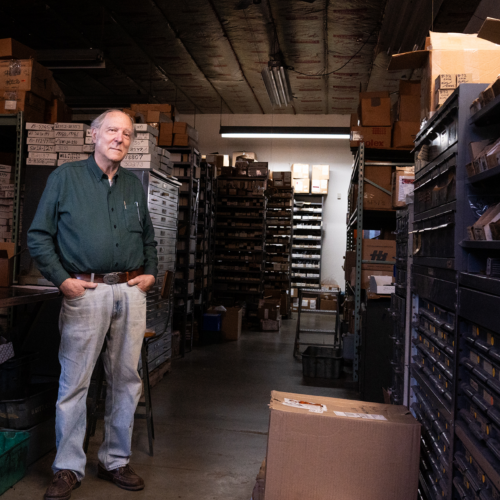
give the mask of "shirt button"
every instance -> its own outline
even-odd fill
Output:
[[[118,245],[120,244],[116,243],[116,247],[120,246]]]
[[[117,226],[115,224],[114,226],[115,230]]]
[[[119,266],[118,265],[118,263],[115,263],[115,267]]]
[[[111,208],[111,211],[114,211],[114,208]]]

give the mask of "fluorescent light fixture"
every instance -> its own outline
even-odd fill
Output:
[[[264,139],[350,139],[350,129],[347,127],[257,127],[235,126],[220,126],[220,133],[223,138],[241,138]]]
[[[278,61],[269,61],[268,66],[263,69],[261,73],[264,83],[272,105],[274,106],[285,107],[289,104],[293,97],[288,76],[282,63]]]

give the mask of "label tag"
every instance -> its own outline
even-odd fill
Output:
[[[15,100],[6,100],[5,103],[5,110],[15,110],[17,107],[17,101]]]
[[[328,410],[325,405],[321,404],[309,403],[309,402],[294,400],[287,398],[285,398],[283,403],[284,405],[302,409],[306,409],[310,411],[308,412],[318,413],[320,414]]]
[[[334,411],[334,413],[338,416],[340,416],[352,418],[359,418],[371,420],[375,420],[386,421],[387,419],[382,415],[372,414],[356,413],[346,412],[342,412]]]

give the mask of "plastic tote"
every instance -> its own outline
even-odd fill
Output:
[[[1,495],[20,480],[23,478],[26,472],[26,466],[29,438],[29,433],[22,431],[18,432],[8,431],[0,431],[0,495]]]

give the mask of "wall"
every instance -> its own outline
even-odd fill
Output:
[[[268,161],[272,171],[290,171],[292,163],[321,164],[330,164],[329,193],[326,197],[324,215],[324,232],[322,266],[322,279],[332,278],[344,289],[343,265],[346,245],[347,192],[352,169],[352,158],[348,140],[272,139],[222,139],[219,134],[219,127],[221,123],[221,115],[182,115],[178,120],[187,122],[199,130],[199,146],[202,154],[217,153],[231,155],[233,151],[248,151],[255,152],[259,161]],[[266,115],[222,115],[222,126],[272,126],[349,126],[349,116],[335,115],[282,115],[278,116]],[[337,200],[337,193],[342,197]]]

